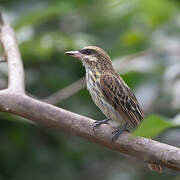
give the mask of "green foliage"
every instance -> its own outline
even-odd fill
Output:
[[[141,136],[149,138],[151,138],[155,137],[165,130],[165,129],[175,127],[175,125],[171,122],[167,120],[163,117],[156,115],[150,115],[143,120],[143,121],[133,133],[134,136]]]
[[[134,89],[146,79],[146,82],[148,78],[148,74],[139,72],[131,71],[131,72],[123,74],[121,76],[128,86],[132,89]]]
[[[64,12],[68,11],[70,6],[68,6],[64,3],[60,3],[62,4],[51,5],[48,7],[42,9],[38,9],[34,11],[34,10],[31,11],[25,15],[19,18],[15,23],[14,27],[15,29],[19,29],[23,27],[24,26],[35,26],[44,25],[42,24],[46,23],[52,19],[59,17]]]

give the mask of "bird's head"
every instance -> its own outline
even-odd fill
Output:
[[[98,67],[101,68],[110,67],[112,66],[110,58],[104,50],[98,47],[94,46],[88,46],[76,51],[71,51],[65,52],[65,55],[67,55],[80,59],[85,67],[88,68]]]

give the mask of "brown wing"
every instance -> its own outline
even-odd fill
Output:
[[[106,99],[118,112],[124,116],[126,120],[130,123],[132,127],[137,127],[137,126],[143,118],[143,112],[135,96],[128,86],[127,86],[123,80],[119,77],[118,78],[112,75],[103,75],[100,79],[100,84],[102,92]]]

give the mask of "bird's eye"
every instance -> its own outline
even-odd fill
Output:
[[[88,49],[86,49],[85,53],[88,55],[92,54],[92,50]]]
[[[88,49],[82,49],[80,52],[83,54],[90,55],[94,53],[94,50]]]

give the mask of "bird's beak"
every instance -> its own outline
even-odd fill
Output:
[[[63,54],[77,58],[81,58],[82,56],[82,54],[78,51],[68,51]]]

